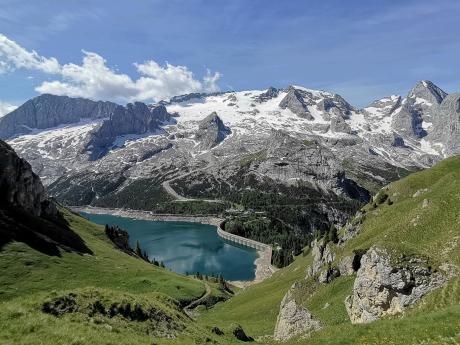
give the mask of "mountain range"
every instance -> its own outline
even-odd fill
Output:
[[[327,228],[331,223],[342,224],[364,202],[384,185],[410,173],[430,166],[446,157],[460,153],[460,93],[448,94],[429,81],[419,81],[405,97],[393,95],[377,100],[361,109],[352,106],[340,95],[293,85],[283,89],[269,88],[265,90],[182,95],[154,104],[135,103],[123,106],[112,103],[44,94],[30,100],[0,119],[0,138],[6,139],[22,158],[27,159],[54,197],[65,204],[169,211],[176,198],[185,201],[207,200],[238,204],[255,209],[267,209],[260,203],[269,195],[277,194],[269,211],[275,214],[284,214],[281,205],[292,203],[303,207],[296,211],[296,221],[289,221],[294,228],[304,232]]]

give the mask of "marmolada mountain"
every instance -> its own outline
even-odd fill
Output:
[[[135,343],[140,344],[235,344],[240,342],[322,344],[414,343],[452,344],[459,339],[459,231],[460,159],[454,156],[460,153],[460,93],[448,94],[430,81],[419,81],[406,96],[392,95],[376,100],[363,109],[356,108],[339,95],[297,86],[254,91],[187,94],[152,104],[138,102],[124,106],[109,102],[45,94],[31,99],[0,119],[1,152],[1,277],[2,322],[8,331],[0,336],[6,343],[87,344]],[[255,278],[235,281],[218,272],[174,272],[154,256],[162,253],[143,249],[122,226],[106,223],[105,230],[80,216],[90,214],[108,214],[150,220],[197,221],[218,227],[219,240],[231,247],[237,245],[257,250]]]
[[[460,74],[460,4],[459,0],[349,1],[194,0],[182,1],[51,1],[0,0],[0,345],[460,345]]]

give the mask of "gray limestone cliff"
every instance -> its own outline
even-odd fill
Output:
[[[309,311],[308,309],[302,306],[297,303],[294,296],[297,284],[295,283],[286,294],[281,302],[274,333],[274,339],[278,341],[286,341],[296,336],[310,332],[317,331],[322,328],[320,321],[315,318]]]
[[[200,148],[204,150],[213,148],[224,140],[231,132],[230,128],[224,125],[223,121],[222,121],[215,111],[199,122],[199,126],[197,131],[195,135],[195,139],[200,142]]]
[[[76,123],[83,119],[97,119],[109,117],[117,107],[116,103],[99,101],[97,102],[87,99],[79,98],[72,98],[65,96],[57,96],[48,94],[44,94],[28,101],[10,113],[0,119],[0,138],[8,138],[16,135],[29,133],[34,129],[43,129],[55,127],[64,124]]]
[[[172,118],[163,105],[148,107],[145,103],[137,102],[133,104],[129,104],[125,107],[121,106],[117,106],[110,118],[106,120],[97,128],[91,134],[91,138],[87,144],[86,149],[90,154],[92,160],[97,159],[104,155],[113,143],[115,139],[119,136],[131,134],[138,135],[157,132],[162,130],[161,126],[172,121]]]
[[[449,280],[449,274],[433,271],[429,265],[420,258],[406,258],[398,264],[393,263],[388,253],[383,249],[373,246],[362,257],[351,295],[345,301],[346,308],[352,323],[369,323],[387,315],[394,315],[400,313],[418,301],[429,292],[440,287]]]
[[[38,216],[47,215],[51,216],[57,213],[55,206],[47,200],[44,188],[39,178],[32,170],[30,164],[23,159],[19,158],[12,148],[7,144],[0,140],[0,204],[5,207],[10,206],[21,209],[34,216]]]

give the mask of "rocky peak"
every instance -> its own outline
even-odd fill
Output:
[[[122,106],[117,106],[110,118],[104,121],[101,126],[97,128],[91,133],[91,137],[84,149],[90,152],[90,159],[97,159],[104,155],[113,143],[115,139],[119,136],[131,134],[144,134],[149,132],[153,132],[161,130],[161,125],[173,121],[172,117],[167,111],[164,105],[159,105],[150,107],[143,103],[138,102],[127,104],[126,108]]]
[[[109,117],[117,107],[116,103],[99,101],[97,102],[87,99],[43,94],[28,101],[7,115],[0,119],[0,138],[8,138],[15,135],[29,133],[33,129],[43,129],[55,127],[62,124],[67,124],[76,123],[85,118],[94,119]]]
[[[392,96],[385,97],[381,99],[373,101],[373,102],[363,109],[364,115],[368,118],[375,118],[380,119],[383,117],[388,116],[394,113],[396,109],[398,109],[401,105],[402,100],[401,96],[397,95],[390,95]]]
[[[288,109],[299,117],[308,119],[309,121],[314,119],[309,110],[307,105],[312,105],[305,101],[302,92],[298,89],[292,86],[287,89],[287,95],[283,98],[279,104],[280,109]]]
[[[256,97],[255,96],[255,101],[260,102],[260,103],[265,102],[271,99],[276,98],[279,94],[279,90],[271,86],[267,89],[267,90]]]
[[[221,119],[216,112],[212,112],[212,113],[202,120],[199,123],[198,129],[194,138],[199,141],[201,149],[209,149],[217,145],[225,139],[231,132],[230,128],[226,127]]]
[[[442,144],[443,152],[444,155],[448,156],[460,153],[460,93],[454,93],[446,96],[440,105],[435,108],[437,116],[433,118],[433,130],[428,137],[428,139],[435,143]]]
[[[419,103],[426,103],[426,104],[430,103],[431,105],[436,104],[440,104],[447,95],[447,93],[445,92],[430,81],[424,80],[418,82],[409,93],[407,97],[410,98],[415,99],[417,104],[417,98],[419,99]],[[425,100],[425,102],[422,101]]]

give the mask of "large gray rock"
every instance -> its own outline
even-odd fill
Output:
[[[274,339],[278,341],[286,341],[296,336],[310,332],[316,331],[322,328],[320,321],[313,317],[309,310],[297,303],[294,297],[294,293],[297,287],[295,283],[285,295],[280,305],[280,310],[278,315],[274,333]]]
[[[96,102],[88,99],[78,98],[72,98],[65,96],[59,96],[44,94],[28,101],[10,113],[0,119],[0,138],[8,138],[15,135],[29,133],[34,129],[44,129],[59,126],[57,125],[76,123],[83,119],[97,119],[109,117],[117,107],[116,103],[98,101]]]
[[[110,118],[104,121],[101,126],[94,130],[88,143],[85,148],[90,152],[90,156],[92,160],[97,159],[104,155],[113,143],[115,139],[119,136],[131,134],[139,134],[154,133],[158,131],[162,131],[161,126],[170,122],[172,118],[163,105],[149,107],[145,104],[140,102],[136,102],[133,104],[129,104],[125,107],[117,106]]]
[[[9,145],[0,140],[0,206],[11,206],[19,208],[32,215],[39,216],[46,214],[56,214],[55,206],[47,201],[44,188],[38,176],[34,174],[29,163],[19,157]]]
[[[454,93],[456,94],[451,94],[445,97],[440,105],[436,107],[433,111],[436,115],[433,121],[433,131],[428,137],[429,140],[434,143],[442,143],[442,150],[444,155],[448,156],[460,153],[460,93]]]
[[[226,127],[216,112],[213,112],[201,121],[200,121],[198,130],[195,135],[195,139],[200,142],[200,148],[204,150],[213,148],[224,140],[231,132],[230,128]]]
[[[394,131],[401,135],[404,138],[415,139],[419,139],[424,137],[428,134],[425,128],[432,125],[433,122],[439,114],[433,113],[433,108],[436,108],[443,100],[447,94],[439,88],[429,81],[419,81],[408,94],[406,98],[401,102],[401,106],[394,114],[391,125]]]
[[[302,91],[290,86],[287,91],[286,95],[279,104],[280,109],[288,109],[295,114],[300,117],[309,120],[313,120],[313,117],[308,109],[308,105],[312,105],[305,101]]]
[[[332,243],[325,243],[324,238],[319,240],[314,240],[311,245],[312,249],[312,253],[313,261],[311,265],[307,269],[307,278],[311,277],[317,274],[323,268],[330,265],[335,259],[335,254],[332,250]],[[327,274],[328,268],[320,274],[319,280],[326,283],[327,279],[328,273]]]
[[[392,264],[390,256],[385,250],[374,246],[369,249],[361,258],[361,265],[357,273],[352,293],[344,302],[350,319],[352,323],[369,323],[387,315],[393,315],[402,312],[409,306],[420,300],[423,296],[447,282],[449,278],[447,275],[432,271],[422,260],[416,258],[408,259],[400,265]]]
[[[262,103],[274,98],[276,98],[279,94],[279,90],[275,88],[270,86],[266,91],[260,94],[256,97],[254,97],[254,100],[257,102]]]

